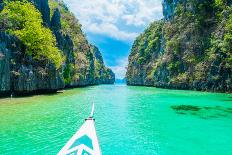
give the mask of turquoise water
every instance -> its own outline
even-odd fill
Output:
[[[9,99],[0,99],[0,154],[48,154],[55,155],[63,146],[66,142],[79,128],[89,113],[91,106],[90,102],[94,99],[95,107],[96,128],[103,155],[172,155],[232,155],[232,95],[208,93],[191,91],[183,91],[141,87],[130,87],[123,85],[103,85],[97,86],[67,90],[63,93],[51,95],[43,95],[23,98]]]

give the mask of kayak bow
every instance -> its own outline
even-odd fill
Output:
[[[61,150],[58,154],[59,155],[101,155],[100,147],[99,144],[97,136],[95,127],[94,122],[95,121],[93,117],[94,113],[94,105],[93,103],[90,116],[86,119],[85,120],[84,124],[81,127],[66,144]]]

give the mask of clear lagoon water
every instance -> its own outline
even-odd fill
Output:
[[[0,154],[17,154],[21,155],[36,154],[44,154],[55,155],[78,129],[89,114],[91,107],[91,101],[95,101],[95,113],[96,123],[95,123],[100,144],[103,155],[232,155],[232,95],[191,91],[171,90],[142,87],[130,87],[123,85],[102,85],[89,87],[66,90],[62,93],[10,99],[0,99]]]

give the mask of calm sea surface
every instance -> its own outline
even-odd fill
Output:
[[[54,155],[60,150],[69,139],[79,128],[82,124],[85,118],[89,115],[91,108],[91,101],[95,102],[95,123],[100,144],[103,155],[206,155],[232,155],[232,95],[189,91],[183,91],[141,87],[130,87],[123,85],[103,85],[84,88],[65,90],[65,92],[52,95],[44,95],[10,99],[0,99],[0,154],[12,154],[27,155],[32,154],[41,155],[45,154]]]

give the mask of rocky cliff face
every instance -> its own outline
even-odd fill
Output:
[[[112,71],[112,70],[106,67],[105,67],[102,55],[101,54],[101,53],[97,47],[93,46],[92,47],[93,54],[94,60],[93,58],[95,69],[94,67],[94,71],[95,83],[102,84],[100,83],[105,84],[109,84],[107,83],[113,84],[115,80],[115,75]]]
[[[181,0],[163,0],[162,2],[163,10],[163,14],[165,19],[167,20],[171,19],[174,15],[175,10],[177,5]]]
[[[69,13],[68,9],[64,5],[63,3],[58,2],[50,1],[51,9],[53,13],[51,21],[51,27],[55,35],[57,40],[58,46],[64,53],[66,57],[66,64],[64,67],[64,77],[67,87],[72,87],[89,85],[100,84],[110,84],[114,83],[114,79],[115,75],[109,68],[105,67],[103,59],[101,53],[98,48],[88,43],[80,28],[80,25],[73,15]],[[63,19],[63,23],[69,24],[72,28],[71,33],[70,32],[70,27],[62,26],[61,21],[61,16]],[[63,14],[59,13],[63,11]]]
[[[30,0],[28,1],[32,2],[41,13],[44,23],[46,26],[50,26],[50,8],[48,2],[48,0]]]
[[[30,0],[42,14],[43,21],[45,26],[50,28],[56,38],[57,44],[65,59],[64,63],[60,69],[58,69],[51,63],[40,62],[25,54],[26,46],[17,38],[1,30],[0,35],[0,95],[5,95],[13,93],[16,94],[25,94],[45,92],[50,92],[67,87],[73,87],[100,84],[109,84],[114,83],[114,73],[109,69],[105,67],[100,51],[95,47],[89,44],[81,30],[80,24],[79,24],[77,19],[71,14],[63,2],[54,0],[49,1],[47,0]],[[50,10],[51,12],[51,21],[50,18]],[[61,24],[65,22],[65,26]]]
[[[7,34],[1,31],[0,36],[0,76],[0,95],[6,95],[12,93],[18,93],[20,94],[42,92],[50,92],[54,91],[58,89],[64,88],[64,82],[60,73],[52,64],[46,64],[46,66],[42,66],[37,62],[33,60],[29,57],[24,57],[23,52],[25,49],[24,45],[15,37]]]
[[[175,14],[176,10],[177,11],[176,9],[178,4],[180,4],[186,7],[187,0],[164,0],[162,1],[163,11],[164,19],[167,20],[169,20],[173,18]]]
[[[0,0],[0,12],[2,10],[4,6],[3,5],[3,0]]]
[[[15,38],[12,38],[4,33],[0,33],[0,36],[1,40],[4,40],[4,42],[0,42],[0,91],[3,92],[7,92],[9,93],[11,89],[11,77],[10,73],[11,67],[10,63],[11,57],[12,52],[10,47],[8,46],[12,46],[12,42],[14,42]]]
[[[127,73],[127,83],[130,85],[143,85],[160,87],[164,88],[187,89],[222,92],[232,92],[232,55],[231,51],[232,45],[232,30],[232,15],[231,17],[232,10],[230,2],[224,1],[219,3],[218,1],[207,1],[191,0],[189,1],[163,1],[164,13],[165,20],[163,20],[152,23],[148,29],[136,39],[129,57],[129,63]]]

